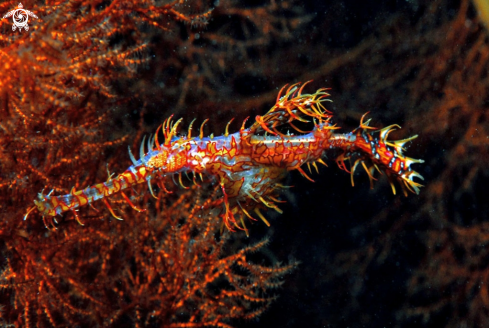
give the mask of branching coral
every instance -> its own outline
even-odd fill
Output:
[[[30,31],[24,33],[11,31],[11,20],[4,19],[0,21],[0,28],[5,32],[0,35],[0,60],[2,67],[0,71],[0,138],[2,146],[0,185],[0,193],[8,201],[0,205],[1,210],[11,213],[23,211],[26,200],[45,187],[67,191],[70,185],[86,182],[93,178],[104,160],[97,155],[115,144],[119,145],[127,139],[121,132],[115,136],[104,133],[115,111],[125,99],[117,96],[112,86],[135,74],[135,68],[146,61],[147,40],[141,37],[148,25],[166,31],[176,22],[203,19],[210,13],[184,15],[176,9],[180,2],[158,5],[151,1],[141,1],[135,4],[131,1],[117,1],[111,2],[74,0],[69,2],[57,1],[46,3],[25,3],[40,19],[31,21]],[[14,216],[8,215],[0,224],[4,233],[10,233],[10,220]],[[2,2],[1,9],[15,9],[16,2]],[[71,172],[71,176],[66,177],[66,172]]]
[[[227,327],[233,318],[252,319],[265,310],[274,298],[265,292],[280,285],[280,277],[295,266],[265,265],[250,260],[250,254],[264,247],[266,240],[231,252],[232,245],[239,244],[239,235],[219,234],[219,222],[212,211],[214,199],[195,196],[195,190],[184,193],[171,204],[166,199],[157,204],[157,208],[126,220],[129,224],[115,225],[102,214],[84,218],[87,230],[67,219],[57,232],[46,232],[41,220],[23,221],[22,217],[37,193],[46,187],[65,192],[72,186],[79,188],[106,174],[106,162],[115,163],[121,158],[127,159],[127,152],[111,154],[111,147],[127,142],[126,132],[112,129],[115,117],[128,113],[139,115],[142,123],[144,110],[127,109],[128,96],[132,95],[133,78],[138,76],[136,68],[148,63],[149,53],[155,52],[154,37],[163,37],[161,48],[184,52],[186,38],[181,36],[194,27],[204,28],[209,20],[214,5],[201,1],[176,1],[162,4],[154,1],[71,1],[24,2],[24,6],[40,18],[29,20],[29,32],[11,31],[12,20],[0,20],[0,144],[0,194],[2,270],[1,323],[6,326],[134,326],[165,325],[177,327],[219,326]],[[11,1],[0,4],[1,13],[17,8],[17,3]],[[189,61],[177,65],[192,80],[187,68],[194,59],[192,54]],[[261,25],[272,11],[263,11],[256,23]],[[177,55],[173,52],[165,60],[172,64]],[[144,130],[140,129],[134,138],[138,143]],[[215,76],[215,65],[206,75]],[[146,196],[136,200],[146,205]]]
[[[1,286],[11,297],[12,307],[6,308],[2,316],[14,320],[20,326],[89,326],[138,327],[156,326],[175,327],[198,327],[211,326],[228,327],[232,318],[251,319],[263,312],[274,298],[268,292],[281,285],[280,277],[290,271],[297,263],[287,265],[254,263],[249,254],[257,252],[267,244],[267,240],[237,249],[233,246],[239,237],[231,233],[219,234],[221,220],[212,213],[215,206],[213,197],[195,195],[195,188],[174,197],[160,197],[155,209],[140,213],[119,224],[98,218],[93,218],[88,226],[82,229],[73,221],[62,226],[58,231],[43,235],[27,234],[14,245],[5,246],[4,253],[9,255],[3,269]]]
[[[206,119],[208,108],[216,108],[223,118],[229,110],[236,109],[236,103],[240,101],[240,114],[244,118],[247,110],[265,105],[277,90],[272,90],[268,97],[261,97],[258,102],[249,95],[257,95],[265,89],[281,86],[291,81],[290,76],[276,65],[276,57],[281,49],[288,48],[295,44],[297,36],[293,33],[303,27],[311,20],[312,16],[305,14],[303,9],[293,1],[264,1],[257,4],[231,0],[220,1],[212,13],[212,18],[206,21],[206,25],[191,23],[195,28],[190,31],[187,25],[182,27],[175,34],[154,35],[154,42],[164,42],[166,47],[154,47],[154,61],[150,62],[151,69],[142,80],[138,81],[134,88],[150,107],[157,107],[162,103],[170,104],[172,113],[178,115],[189,114],[183,110],[189,110],[200,119]],[[222,120],[227,123],[228,117]]]
[[[215,260],[228,259],[219,278],[205,286],[192,263],[203,263],[194,253],[177,268],[159,250],[171,247],[173,257],[183,257],[183,248],[205,247],[197,229],[219,230],[214,221],[197,221],[198,215],[212,219],[216,213],[193,211],[190,231],[185,227],[193,207],[181,199],[182,210],[160,199],[157,212],[138,214],[121,222],[109,222],[106,213],[83,217],[86,227],[80,227],[66,216],[57,232],[46,232],[41,221],[19,221],[37,192],[48,186],[66,194],[73,185],[79,188],[106,179],[106,161],[118,173],[127,165],[127,152],[111,153],[111,149],[120,149],[139,118],[140,126],[131,136],[132,149],[172,111],[186,117],[208,118],[210,110],[220,123],[205,131],[221,134],[232,115],[242,119],[255,109],[261,114],[278,87],[290,81],[314,80],[331,87],[335,101],[330,109],[342,108],[336,115],[343,125],[356,124],[362,113],[371,109],[374,119],[382,116],[382,122],[403,122],[405,136],[419,134],[412,155],[428,160],[421,173],[427,177],[426,189],[419,198],[397,199],[375,191],[369,196],[358,187],[353,194],[343,179],[332,176],[313,185],[299,181],[305,196],[293,200],[303,208],[284,211],[308,219],[286,220],[277,226],[281,255],[301,251],[306,264],[283,301],[292,314],[284,318],[262,316],[259,324],[294,324],[293,314],[316,325],[413,325],[480,326],[487,322],[487,277],[486,226],[488,208],[485,198],[488,173],[487,75],[488,63],[487,34],[472,4],[480,1],[404,1],[395,13],[383,1],[365,6],[377,10],[361,25],[361,13],[342,1],[330,4],[263,1],[249,5],[224,0],[213,10],[214,2],[93,1],[47,2],[42,7],[26,1],[24,5],[41,18],[30,22],[30,33],[12,34],[10,20],[1,20],[2,65],[9,64],[10,71],[0,68],[1,165],[0,181],[3,272],[2,317],[5,323],[50,325],[50,319],[59,325],[77,321],[90,324],[173,325],[231,324],[230,317],[249,317],[259,313],[272,299],[260,289],[251,289],[246,279],[267,285],[276,279],[277,275],[261,276],[239,268],[246,254],[224,249],[240,243],[238,236],[225,234],[221,241],[209,232],[206,237],[209,265],[199,267],[219,271]],[[170,302],[165,292],[171,292],[183,301],[173,312],[160,304]],[[140,103],[127,105],[119,95],[134,95]],[[0,4],[1,14],[18,6],[14,1]],[[360,25],[361,37],[351,40],[348,31]],[[149,208],[144,197],[131,198],[138,206]],[[134,73],[137,65],[151,68],[140,75]],[[231,284],[229,277],[245,285],[244,291]],[[191,280],[202,284],[191,294]],[[204,200],[186,193],[188,201]],[[162,218],[172,224],[157,223],[154,218]],[[125,129],[113,129],[122,121]],[[178,292],[167,285],[183,287]]]

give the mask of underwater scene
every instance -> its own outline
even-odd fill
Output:
[[[215,0],[69,0],[1,1],[0,7],[0,327],[489,327],[489,192],[489,104],[489,0],[381,0],[377,1]]]

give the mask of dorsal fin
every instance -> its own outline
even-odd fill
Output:
[[[309,122],[308,118],[316,119],[321,122],[328,120],[331,117],[330,112],[325,109],[321,102],[332,101],[325,98],[329,96],[325,88],[319,89],[313,94],[302,94],[302,91],[307,82],[299,88],[300,83],[295,84],[288,87],[283,96],[282,95],[287,85],[282,88],[279,93],[275,104],[264,116],[256,116],[255,122],[250,128],[250,134],[255,135],[259,133],[267,132],[274,135],[282,135],[276,128],[285,124],[289,124],[293,129],[298,130],[293,124],[294,121]],[[298,132],[304,132],[299,130]]]

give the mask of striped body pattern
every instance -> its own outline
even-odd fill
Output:
[[[150,191],[154,197],[152,181],[160,188],[167,190],[158,178],[170,176],[182,186],[182,175],[192,174],[193,178],[206,176],[221,187],[223,198],[221,215],[227,228],[231,230],[235,228],[246,230],[244,218],[256,215],[269,225],[259,209],[271,208],[281,213],[277,205],[279,191],[286,187],[279,183],[289,170],[297,170],[308,179],[312,180],[303,169],[303,165],[317,167],[316,163],[325,164],[323,158],[334,156],[339,167],[351,174],[352,185],[354,171],[359,164],[365,169],[372,183],[375,170],[386,174],[395,193],[395,180],[399,183],[404,193],[411,192],[419,193],[420,184],[412,179],[423,177],[411,168],[411,164],[424,162],[403,155],[403,144],[417,137],[394,141],[387,140],[389,133],[400,126],[393,125],[380,129],[370,127],[363,117],[358,128],[347,134],[334,133],[338,127],[331,122],[332,114],[324,108],[323,103],[329,101],[327,89],[320,89],[311,95],[302,92],[306,84],[282,88],[274,105],[267,114],[257,117],[251,127],[246,128],[246,119],[238,132],[230,134],[227,125],[225,135],[214,137],[204,137],[202,129],[207,120],[202,123],[199,137],[191,137],[192,121],[186,135],[178,135],[178,128],[182,119],[174,122],[172,117],[168,118],[147,142],[143,138],[138,161],[129,148],[129,155],[133,164],[123,173],[102,183],[80,190],[72,190],[69,194],[57,196],[39,194],[31,211],[36,208],[44,216],[53,217],[71,209],[80,224],[76,209],[99,200],[103,201],[113,216],[119,219],[108,202],[108,197],[119,192],[134,210],[143,211],[133,204],[123,190],[136,184],[147,183]],[[313,121],[312,131],[302,131],[296,124],[305,124]],[[157,137],[161,128],[165,141],[160,144]],[[347,159],[352,164],[349,171],[345,165]]]

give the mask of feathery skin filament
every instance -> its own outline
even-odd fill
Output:
[[[182,181],[182,174],[193,174],[193,183],[197,184],[195,176],[207,175],[220,185],[223,196],[222,217],[228,230],[240,229],[248,232],[243,217],[253,219],[252,212],[268,225],[270,225],[259,209],[270,208],[281,213],[276,196],[283,187],[280,182],[289,170],[297,170],[308,179],[313,181],[302,168],[305,163],[311,172],[310,164],[317,170],[317,163],[327,165],[323,160],[327,154],[334,153],[339,167],[351,174],[352,186],[354,170],[360,165],[364,168],[373,184],[375,170],[385,173],[395,194],[395,180],[399,183],[405,195],[409,192],[418,194],[421,185],[412,178],[423,179],[421,175],[411,169],[411,164],[424,161],[403,156],[403,145],[417,136],[401,140],[388,140],[389,132],[401,127],[393,125],[380,129],[372,127],[362,117],[359,128],[347,134],[334,133],[339,128],[331,123],[332,114],[322,106],[328,99],[327,89],[320,89],[312,94],[303,94],[305,83],[282,88],[273,107],[264,116],[257,116],[251,127],[245,128],[246,119],[238,132],[229,134],[229,122],[222,136],[204,138],[203,127],[208,120],[202,123],[198,137],[192,137],[192,121],[186,135],[177,135],[182,119],[175,121],[171,115],[146,142],[143,137],[137,161],[129,148],[129,154],[132,164],[126,171],[104,182],[77,191],[73,189],[69,194],[56,196],[38,194],[34,207],[29,210],[25,217],[36,207],[43,217],[52,217],[70,210],[81,225],[76,209],[101,199],[114,217],[119,219],[107,200],[111,195],[119,193],[134,210],[143,211],[132,203],[123,190],[138,184],[147,183],[151,194],[155,198],[151,182],[155,178],[171,176],[174,182],[186,188]],[[313,120],[314,126],[311,132],[301,130],[293,123]],[[299,134],[282,133],[284,127],[291,128]],[[158,137],[160,129],[164,137],[164,142],[160,144]],[[350,170],[346,168],[345,160],[351,161]],[[165,186],[158,184],[164,190],[168,192]]]

